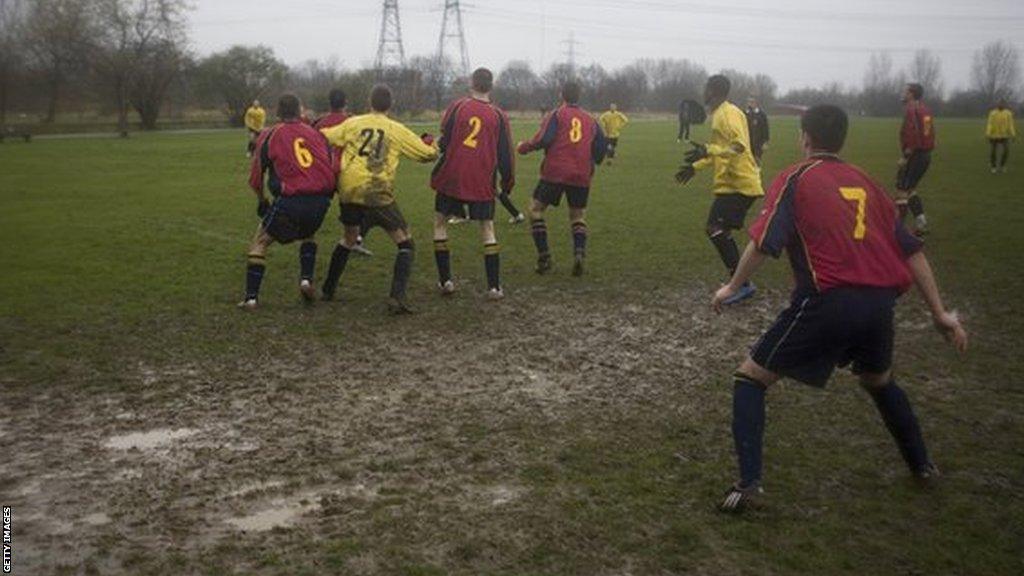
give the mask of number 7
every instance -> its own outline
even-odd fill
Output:
[[[839,191],[842,197],[848,201],[857,201],[857,206],[856,223],[853,232],[854,239],[859,240],[863,240],[866,234],[866,208],[867,194],[865,189],[858,187],[840,187]]]

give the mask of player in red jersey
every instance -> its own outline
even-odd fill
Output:
[[[442,117],[439,147],[442,155],[432,171],[431,186],[435,191],[434,247],[441,294],[448,295],[454,292],[455,286],[452,279],[447,224],[448,216],[464,213],[467,208],[469,218],[480,223],[489,298],[498,300],[504,296],[500,283],[499,245],[495,235],[494,221],[496,177],[500,177],[500,187],[503,194],[509,194],[514,186],[514,158],[510,125],[506,114],[489,99],[493,84],[493,73],[485,68],[479,68],[472,73],[470,95],[453,102]]]
[[[893,316],[896,299],[915,283],[929,307],[936,327],[962,352],[967,348],[967,336],[956,315],[945,309],[920,240],[907,232],[898,218],[897,209],[885,191],[858,168],[841,160],[836,154],[841,150],[849,124],[845,113],[836,106],[813,106],[801,118],[802,142],[806,159],[783,171],[772,184],[760,216],[750,228],[751,240],[731,281],[715,293],[711,306],[720,313],[724,302],[745,283],[769,255],[776,257],[786,250],[797,282],[790,305],[760,338],[735,374],[732,426],[741,479],[730,488],[720,507],[723,511],[739,511],[761,492],[765,390],[783,376],[823,388],[836,366],[851,365],[872,398],[912,474],[924,482],[938,474],[929,457],[909,399],[895,381],[891,370],[894,334]]]
[[[587,226],[585,218],[590,186],[595,166],[603,161],[607,148],[606,140],[596,120],[585,110],[578,105],[581,89],[578,83],[569,80],[561,89],[562,104],[545,116],[539,130],[530,141],[518,143],[518,152],[524,155],[541,148],[545,151],[540,180],[534,192],[530,213],[532,233],[538,253],[537,273],[548,273],[552,264],[547,238],[547,228],[543,213],[549,205],[559,206],[563,193],[567,199],[574,244],[574,260],[573,275],[582,276],[587,240]]]
[[[257,308],[259,291],[264,273],[267,248],[274,242],[286,244],[300,239],[301,294],[307,302],[311,302],[315,295],[312,283],[315,265],[317,246],[313,239],[329,208],[336,184],[336,178],[330,146],[322,134],[300,120],[301,103],[295,95],[285,94],[279,100],[276,112],[281,122],[261,133],[256,144],[249,182],[259,201],[257,212],[263,220],[249,248],[245,299],[238,305],[245,309]],[[271,203],[264,190],[265,180],[275,200]]]
[[[896,202],[899,208],[901,219],[906,217],[907,208],[915,218],[914,228],[917,235],[924,235],[927,231],[927,222],[922,202],[916,190],[920,181],[928,170],[935,143],[935,135],[932,112],[922,101],[923,89],[920,84],[912,83],[905,86],[902,98],[905,108],[904,118],[900,133],[901,156],[896,181]]]

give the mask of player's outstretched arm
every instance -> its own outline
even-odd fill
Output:
[[[721,313],[724,301],[735,294],[753,275],[760,268],[767,256],[759,250],[755,242],[751,241],[747,245],[735,272],[729,282],[717,290],[712,299],[712,307],[716,312]]]
[[[928,306],[936,328],[953,344],[957,351],[962,353],[966,351],[968,346],[968,336],[955,311],[947,311],[942,301],[932,269],[924,253],[919,251],[911,256],[907,260],[917,287]]]

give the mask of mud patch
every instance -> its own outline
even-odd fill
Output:
[[[294,525],[303,515],[311,513],[319,509],[316,493],[304,493],[290,498],[281,498],[272,500],[267,506],[247,515],[238,517],[229,518],[224,521],[235,529],[245,532],[263,532],[278,528],[284,528]]]
[[[196,434],[199,430],[186,428],[172,429],[164,428],[141,432],[137,432],[111,437],[104,443],[104,447],[114,450],[153,450],[167,446]]]

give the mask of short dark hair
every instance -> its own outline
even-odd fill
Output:
[[[570,104],[576,104],[579,102],[581,93],[581,87],[579,83],[575,81],[567,81],[562,87],[561,92],[561,96],[564,101]]]
[[[918,83],[908,83],[906,87],[915,100],[920,100],[923,96],[924,90],[922,85]]]
[[[474,71],[471,76],[471,85],[473,90],[480,93],[489,93],[493,87],[493,74],[489,69],[482,67]]]
[[[392,105],[392,91],[386,84],[378,84],[371,89],[370,100],[371,108],[377,112],[387,112]]]
[[[801,130],[808,136],[812,149],[825,151],[831,153],[838,153],[843,147],[848,129],[848,116],[842,109],[837,106],[825,104],[813,106],[804,112],[801,118]]]
[[[298,97],[292,93],[286,93],[280,96],[277,106],[277,117],[283,120],[288,120],[298,118],[301,112],[302,106]]]
[[[347,100],[346,93],[340,88],[334,88],[329,93],[329,104],[332,111],[337,111],[343,109],[346,105]]]
[[[731,82],[727,77],[721,74],[717,74],[709,77],[707,80],[706,86],[707,90],[711,95],[722,98],[727,98],[731,89]]]

